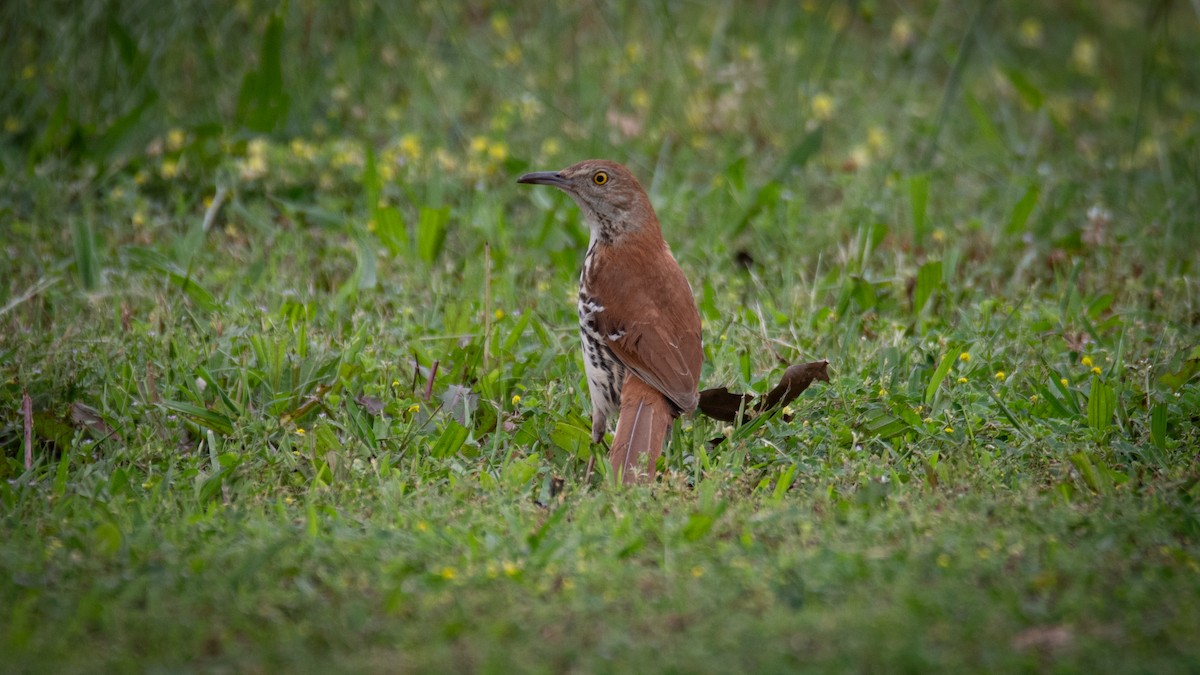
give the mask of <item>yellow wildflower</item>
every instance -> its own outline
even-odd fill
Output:
[[[239,174],[243,180],[251,181],[262,177],[267,171],[267,163],[264,155],[252,153],[239,163]]]
[[[1029,47],[1037,47],[1041,45],[1043,40],[1043,25],[1038,19],[1030,17],[1023,20],[1019,26],[1018,30],[1020,43],[1024,46]]]
[[[450,152],[443,148],[437,148],[434,152],[434,158],[438,165],[439,169],[445,172],[455,172],[458,168],[458,160]]]
[[[541,155],[545,157],[552,157],[558,155],[561,150],[561,144],[559,140],[555,138],[548,138],[543,141],[541,148]]]
[[[290,148],[294,156],[303,161],[311,161],[316,155],[316,147],[301,138],[296,138],[291,141]]]
[[[833,98],[829,95],[822,92],[814,96],[811,102],[811,110],[814,117],[822,121],[827,121],[831,119],[835,110],[835,103]]]
[[[497,36],[503,40],[510,40],[512,36],[510,24],[507,16],[503,14],[497,13],[492,16],[490,21],[491,27]]]
[[[1097,69],[1098,63],[1099,48],[1095,40],[1090,37],[1085,36],[1078,39],[1073,46],[1072,55],[1072,63],[1078,71],[1086,75],[1090,75],[1095,73]]]
[[[488,145],[487,152],[488,158],[496,163],[503,162],[508,156],[508,149],[505,143],[501,141],[496,141]]]
[[[971,355],[967,352],[962,352],[958,357],[960,361],[965,362],[969,362],[971,359]]]
[[[894,48],[899,49],[904,49],[910,46],[913,41],[913,30],[910,22],[907,17],[901,16],[894,21],[891,27],[890,34],[890,40]]]
[[[881,127],[875,126],[870,126],[867,132],[867,144],[871,151],[877,155],[881,154],[887,149],[888,141],[886,133]]]
[[[640,110],[644,110],[648,108],[651,100],[649,95],[645,89],[641,88],[636,88],[631,97],[631,104],[636,108]]]
[[[405,157],[414,160],[419,160],[422,155],[422,149],[419,137],[412,133],[409,133],[402,136],[399,141],[399,149],[401,154]]]

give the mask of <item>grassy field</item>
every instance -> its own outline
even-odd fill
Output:
[[[1200,39],[1195,2],[975,2],[503,3],[36,3],[19,0],[0,5],[0,641],[3,672],[568,672],[1198,672],[1200,666]],[[736,428],[698,416],[677,424],[656,485],[623,490],[602,470],[585,481],[590,425],[573,302],[587,231],[567,197],[514,184],[522,171],[561,168],[589,156],[621,160],[643,179],[701,308],[706,356],[701,386],[765,393],[789,364],[828,358],[831,374],[782,411]]]

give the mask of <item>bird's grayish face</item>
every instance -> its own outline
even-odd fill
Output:
[[[605,160],[587,160],[558,171],[527,173],[518,179],[518,183],[550,185],[566,191],[580,207],[592,232],[592,238],[610,243],[621,235],[655,219],[648,197],[634,176],[621,165]]]

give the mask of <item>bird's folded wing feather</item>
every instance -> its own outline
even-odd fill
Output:
[[[688,301],[674,311],[669,307],[662,307],[643,289],[625,288],[630,291],[624,298],[606,298],[602,301],[608,308],[622,307],[626,312],[605,311],[596,316],[599,331],[616,357],[642,379],[662,393],[685,413],[695,409],[698,403],[698,383],[703,356],[699,318],[688,289],[686,297]]]

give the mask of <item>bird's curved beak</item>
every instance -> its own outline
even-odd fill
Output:
[[[544,171],[527,173],[519,177],[517,182],[524,184],[534,184],[549,185],[564,189],[570,187],[570,181],[559,172],[555,171]]]

